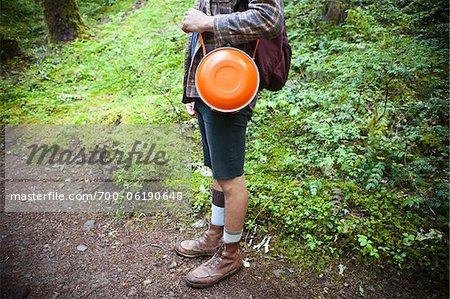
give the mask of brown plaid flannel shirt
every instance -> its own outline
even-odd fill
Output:
[[[281,34],[283,19],[281,0],[249,0],[247,11],[239,0],[206,0],[206,14],[214,17],[214,33],[203,33],[207,52],[220,47],[228,45],[235,46],[245,51],[251,56],[251,43],[260,38],[273,38]],[[189,34],[187,40],[184,59],[184,79],[183,83],[184,90],[182,102],[188,103],[199,97],[195,85],[195,71],[203,55],[201,50],[200,39],[198,39],[195,49],[194,59],[192,61],[190,52],[191,44],[191,34]],[[199,9],[201,0],[195,0],[194,7]]]

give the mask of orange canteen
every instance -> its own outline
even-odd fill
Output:
[[[240,49],[229,47],[222,47],[214,50],[207,54],[202,35],[200,34],[201,41],[204,55],[196,70],[195,79],[196,87],[201,99],[212,109],[223,112],[234,112],[240,110],[250,103],[257,94],[260,82],[260,75],[256,63],[250,56]]]

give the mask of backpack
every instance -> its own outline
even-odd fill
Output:
[[[260,89],[266,89],[272,91],[278,91],[282,89],[286,83],[288,76],[291,63],[292,50],[289,44],[286,29],[286,27],[283,14],[283,20],[282,31],[280,35],[272,39],[260,39],[258,48],[256,54],[255,61],[260,73]],[[244,7],[248,8],[248,0],[243,0]],[[252,50],[254,51],[256,46],[256,42],[252,44]],[[283,6],[282,0],[280,0],[282,8]]]

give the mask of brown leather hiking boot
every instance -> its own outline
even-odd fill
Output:
[[[218,226],[210,224],[208,230],[204,232],[202,236],[196,240],[185,240],[175,245],[175,251],[180,255],[186,257],[211,256],[216,252],[223,234],[223,226]]]
[[[186,282],[188,286],[195,288],[203,288],[211,286],[221,281],[235,273],[242,268],[243,263],[241,250],[239,248],[239,243],[234,243],[226,244],[222,243],[215,255],[208,261],[188,273],[186,277]]]

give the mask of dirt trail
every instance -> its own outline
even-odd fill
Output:
[[[421,285],[414,279],[401,279],[390,274],[383,279],[376,278],[369,270],[357,268],[346,270],[345,277],[325,272],[320,275],[311,271],[299,271],[284,261],[245,247],[244,254],[251,264],[224,282],[207,289],[198,290],[187,287],[184,281],[185,274],[208,258],[187,259],[176,255],[173,250],[174,243],[184,238],[198,236],[205,228],[195,228],[174,216],[152,216],[123,220],[103,214],[69,213],[1,213],[1,298],[234,298],[431,298],[444,298],[436,294],[426,293],[430,286]],[[89,219],[96,222],[90,227],[84,227]]]
[[[146,219],[140,223],[127,222],[103,215],[52,213],[2,213],[2,298],[18,297],[29,292],[29,298],[215,298],[311,298],[306,290],[302,290],[301,284],[285,265],[262,261],[255,262],[251,259],[249,268],[245,268],[227,281],[208,289],[198,290],[187,287],[184,282],[184,275],[207,258],[188,259],[177,256],[173,251],[173,245],[183,237],[200,233],[202,228],[187,231],[179,228],[177,223],[155,219]],[[82,227],[89,219],[95,220],[94,228],[88,231]],[[85,245],[87,249],[78,246]]]

